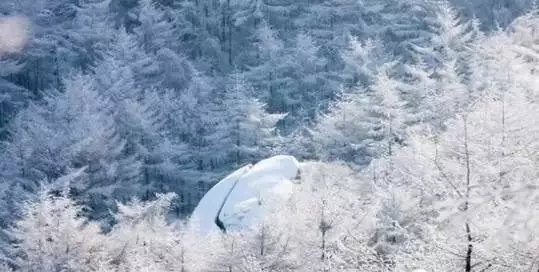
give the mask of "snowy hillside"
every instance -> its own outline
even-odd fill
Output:
[[[200,229],[204,233],[219,232],[221,227],[223,231],[238,230],[247,228],[259,220],[265,211],[278,208],[280,203],[285,203],[294,189],[294,180],[299,177],[299,163],[293,156],[278,155],[261,161],[254,165],[246,165],[223,179],[207,192],[196,207],[192,216],[192,220]]]
[[[357,272],[539,272],[539,0],[0,0],[0,272]]]

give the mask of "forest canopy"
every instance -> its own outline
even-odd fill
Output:
[[[238,271],[242,272],[295,271],[466,271],[538,271],[539,265],[539,78],[536,68],[539,63],[539,14],[534,0],[450,0],[0,0],[0,239],[0,271]],[[245,233],[202,237],[186,223],[195,205],[214,184],[236,169],[278,154],[292,155],[302,162],[301,184],[287,204]]]

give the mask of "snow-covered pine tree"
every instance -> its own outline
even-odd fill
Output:
[[[176,195],[172,193],[168,194],[158,194],[155,200],[147,202],[141,202],[135,198],[126,204],[118,203],[118,212],[115,217],[117,223],[108,235],[107,251],[110,255],[112,265],[119,271],[131,271],[135,270],[140,271],[186,271],[190,268],[184,267],[184,260],[180,257],[184,254],[182,250],[190,250],[183,247],[182,240],[178,237],[173,225],[169,225],[167,221],[168,208]]]
[[[0,56],[0,129],[0,135],[3,135],[6,124],[15,116],[17,112],[25,103],[29,99],[30,95],[29,91],[27,89],[8,80],[10,77],[14,76],[22,70],[24,65],[20,61],[15,58]]]
[[[78,75],[64,81],[65,92],[50,91],[44,102],[34,104],[26,110],[20,113],[11,127],[9,140],[2,155],[3,179],[11,181],[11,188],[17,192],[9,190],[9,194],[14,194],[24,199],[36,193],[38,184],[43,180],[53,181],[71,168],[87,167],[88,178],[84,184],[72,184],[73,194],[80,199],[84,199],[94,213],[107,212],[97,207],[105,204],[106,198],[111,196],[116,187],[131,184],[140,166],[134,157],[124,154],[125,142],[117,132],[114,122],[115,110],[111,101],[99,94],[94,80],[89,75]]]
[[[346,94],[345,98],[334,105],[332,111],[323,117],[318,125],[316,138],[330,152],[327,157],[348,161],[352,161],[359,165],[367,163],[373,158],[380,157],[390,157],[396,147],[402,144],[405,138],[405,129],[411,116],[400,96],[400,90],[407,86],[393,75],[392,64],[388,62],[378,70],[371,86],[367,88],[358,88],[354,93]]]
[[[278,137],[276,126],[277,122],[285,116],[284,114],[271,114],[266,112],[266,106],[254,97],[253,90],[245,80],[243,80],[239,74],[233,74],[230,78],[223,99],[223,116],[225,116],[221,124],[225,126],[223,130],[228,131],[229,136],[221,138],[229,143],[225,144],[229,149],[229,160],[233,161],[236,167],[248,162],[258,161],[270,155],[277,143]]]
[[[97,223],[88,222],[82,215],[82,209],[69,196],[66,188],[55,193],[44,187],[37,194],[37,198],[27,202],[22,209],[22,218],[16,221],[9,234],[13,240],[9,256],[11,260],[11,266],[15,267],[16,271],[34,272],[41,271],[104,271],[108,261],[104,246],[104,238]],[[61,178],[68,179],[77,178],[72,175]]]

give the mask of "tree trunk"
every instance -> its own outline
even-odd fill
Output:
[[[468,136],[467,121],[464,117],[464,142],[465,154],[466,174],[465,179],[466,177],[466,190],[465,201],[464,212],[467,213],[469,209],[469,204],[471,185],[470,186],[471,180],[471,175],[470,156],[468,142]],[[473,248],[471,231],[469,223],[469,219],[466,214],[466,221],[465,225],[467,238],[467,250],[465,260],[465,272],[471,272],[472,268],[472,258]]]
[[[470,227],[468,223],[465,224],[467,234],[468,246],[466,256],[465,262],[466,260],[465,268],[465,272],[471,272],[472,268],[472,263],[471,265],[472,258],[473,248],[471,232]]]

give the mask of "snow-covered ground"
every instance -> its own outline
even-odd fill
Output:
[[[295,184],[294,180],[299,179],[300,167],[298,162],[293,156],[279,155],[261,161],[254,165],[249,164],[237,170],[222,180],[206,193],[195,209],[191,218],[191,222],[204,233],[209,233],[221,231],[216,220],[222,222],[222,227],[228,231],[236,231],[248,228],[262,218],[263,214],[277,208],[289,198],[294,189]]]

